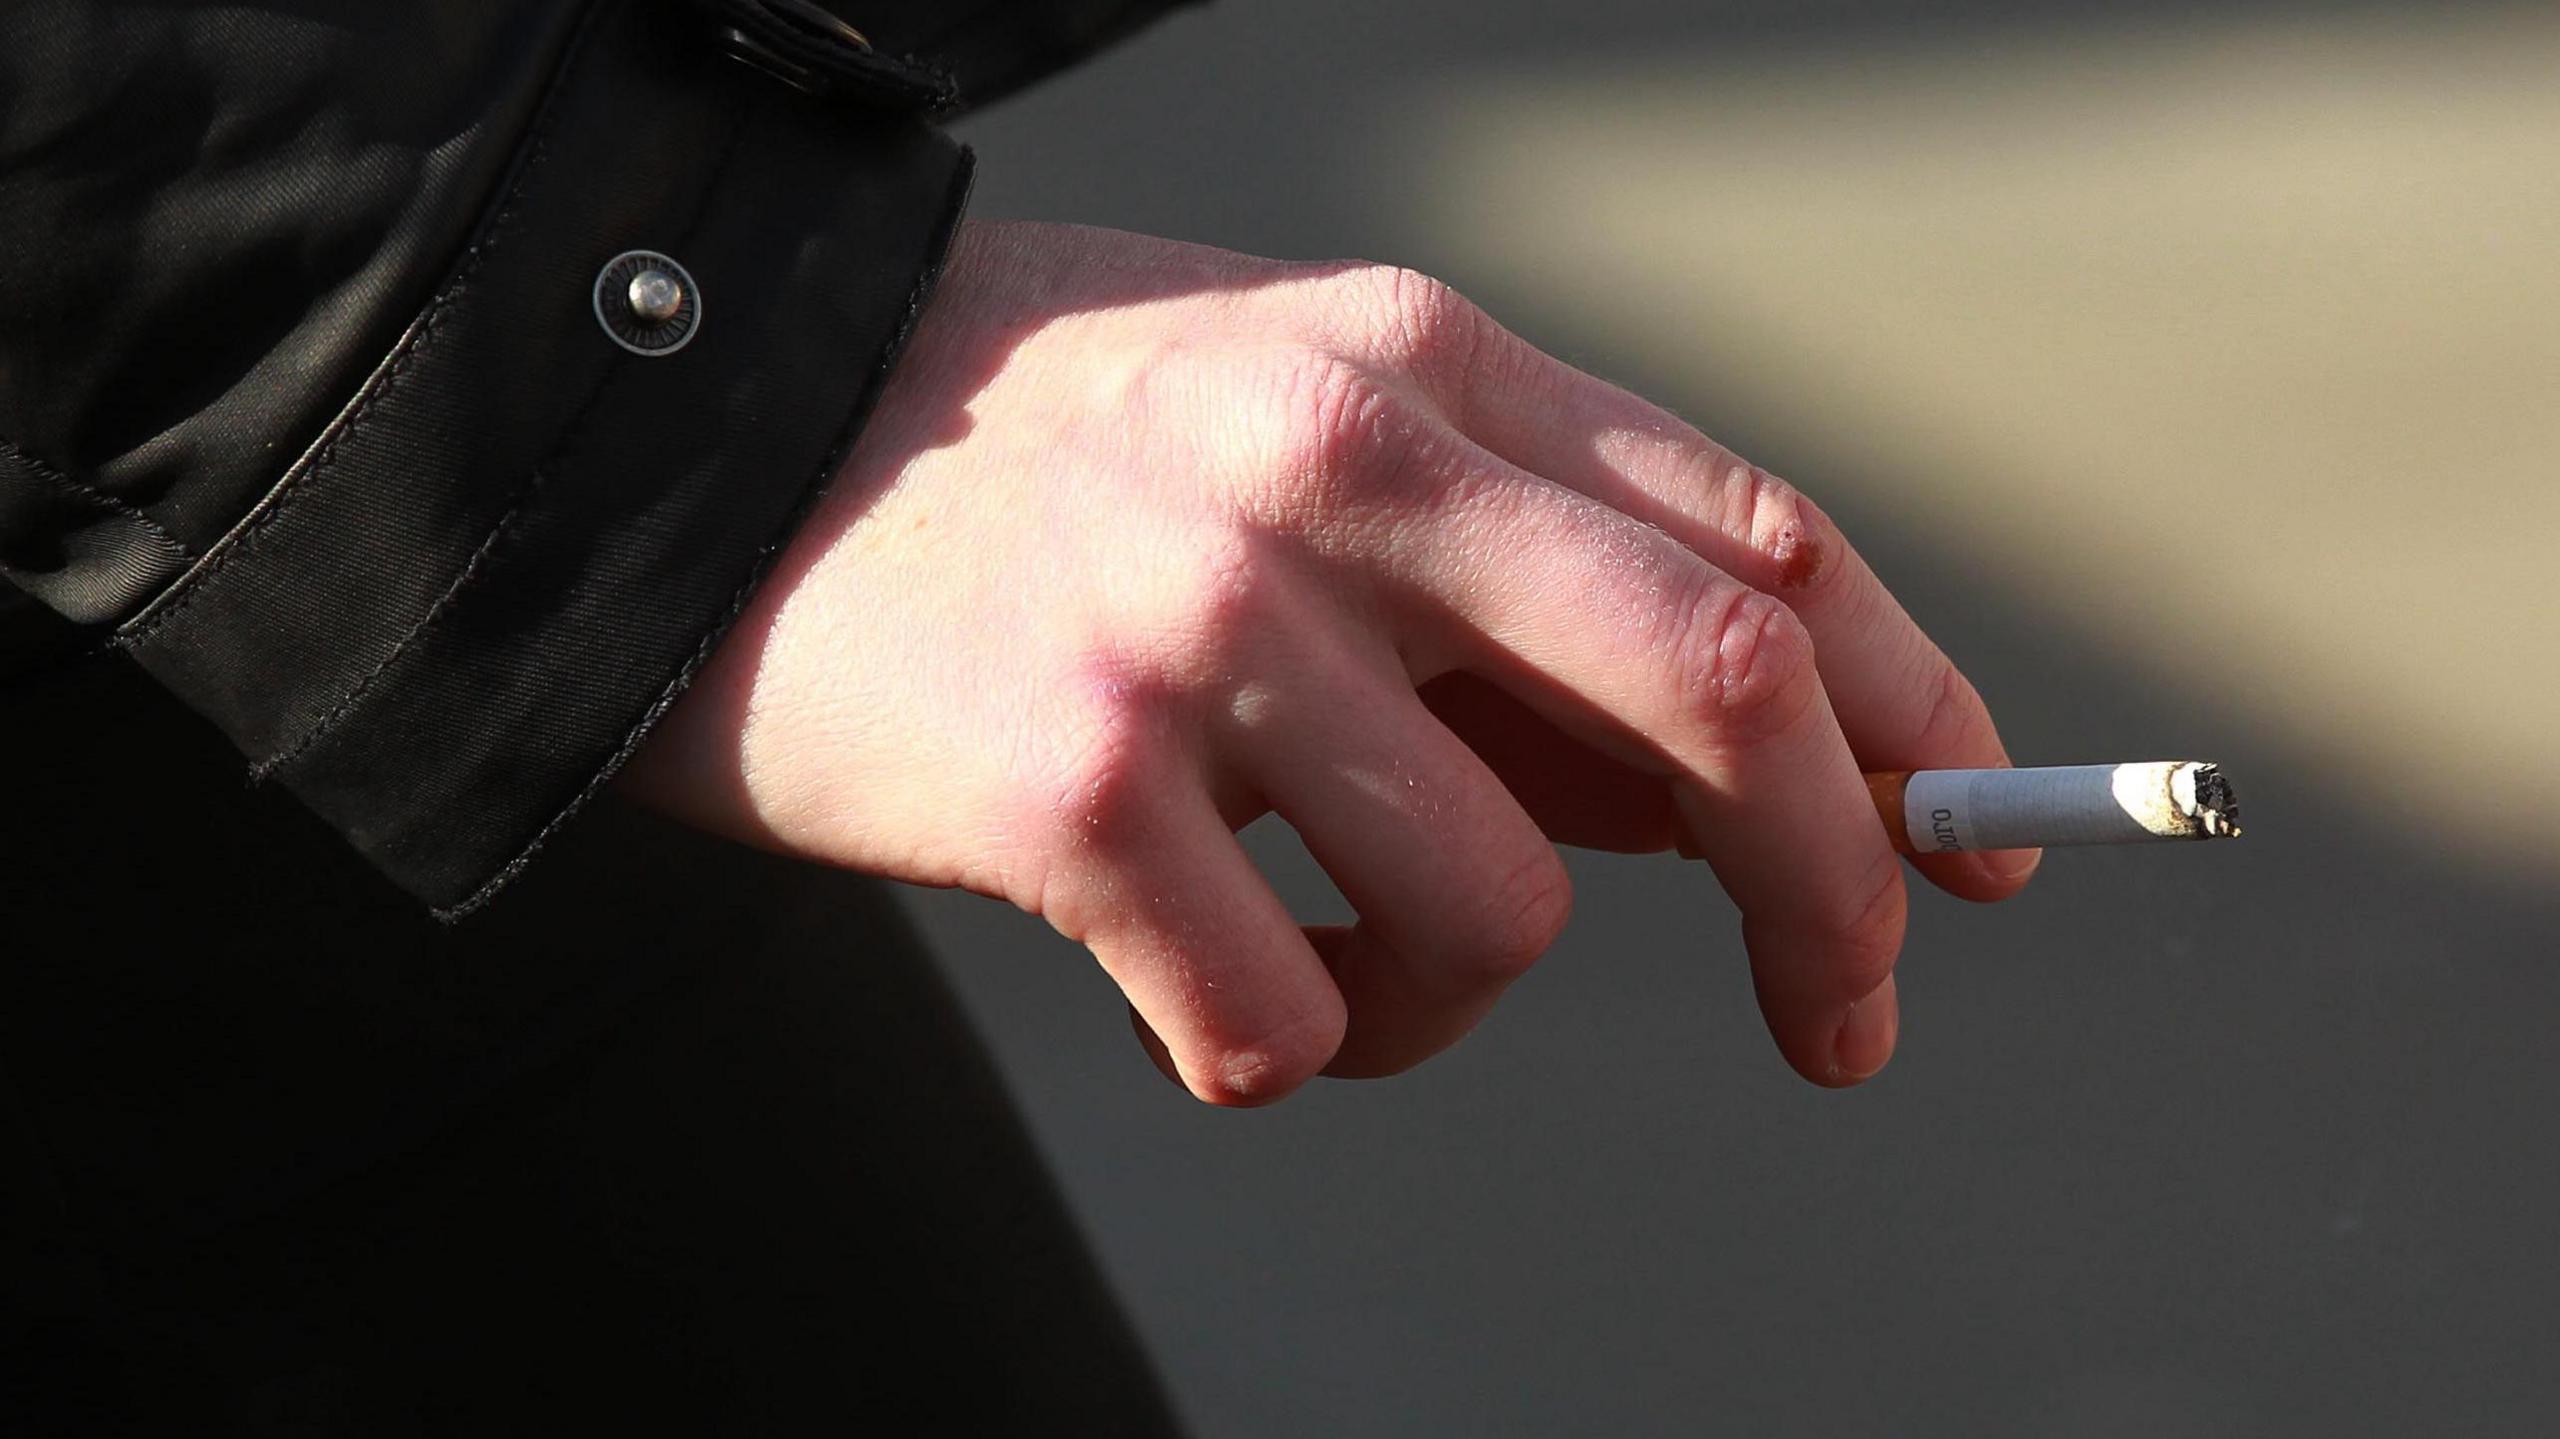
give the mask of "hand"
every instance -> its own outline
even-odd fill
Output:
[[[1285,264],[1108,231],[973,225],[861,442],[739,626],[633,767],[631,787],[694,823],[800,856],[1012,901],[1090,948],[1127,995],[1156,1061],[1204,1101],[1252,1105],[1315,1076],[1396,1073],[1456,1042],[1559,934],[1571,901],[1554,843],[1702,856],[1739,907],[1760,1006],[1788,1062],[1817,1083],[1850,1084],[1882,1068],[1894,1047],[1905,890],[1859,771],[2006,763],[1979,698],[1812,504],[1660,410],[1537,352],[1431,279],[1372,264]],[[1253,867],[1232,832],[1272,809],[1294,826],[1361,916],[1351,929],[1300,929]],[[2003,898],[2024,884],[2032,854],[1925,859],[1932,880],[1972,899]]]

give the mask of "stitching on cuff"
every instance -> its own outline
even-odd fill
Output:
[[[432,625],[478,573],[503,536],[549,476],[539,468],[521,486],[512,504],[487,534],[452,581],[415,624],[319,718],[270,757],[253,762],[248,774],[252,782],[266,782],[347,716],[381,676]]]

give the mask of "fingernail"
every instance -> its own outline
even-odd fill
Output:
[[[1873,992],[1852,1004],[1835,1038],[1831,1069],[1840,1084],[1859,1083],[1883,1069],[1893,1054],[1898,1033],[1898,1003],[1895,980],[1889,975]]]
[[[2024,881],[2039,868],[2043,856],[2040,850],[1990,851],[1980,854],[1977,861],[1983,873],[1996,882],[2007,886]]]

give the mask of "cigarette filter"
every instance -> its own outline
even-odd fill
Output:
[[[1907,853],[1961,852],[2234,837],[2241,833],[2233,790],[2217,765],[2187,760],[2042,768],[1926,771],[1871,774],[1866,777],[1879,813],[1898,850]]]

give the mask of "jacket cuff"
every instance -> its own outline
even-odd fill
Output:
[[[497,199],[441,287],[349,404],[275,487],[190,571],[119,632],[119,642],[405,888],[453,918],[487,901],[610,776],[684,689],[852,442],[929,292],[966,197],[969,155],[915,118],[806,95],[732,59],[652,6],[606,4],[573,45]],[[597,284],[612,260],[637,250],[673,257],[691,279],[690,310],[650,333]]]

